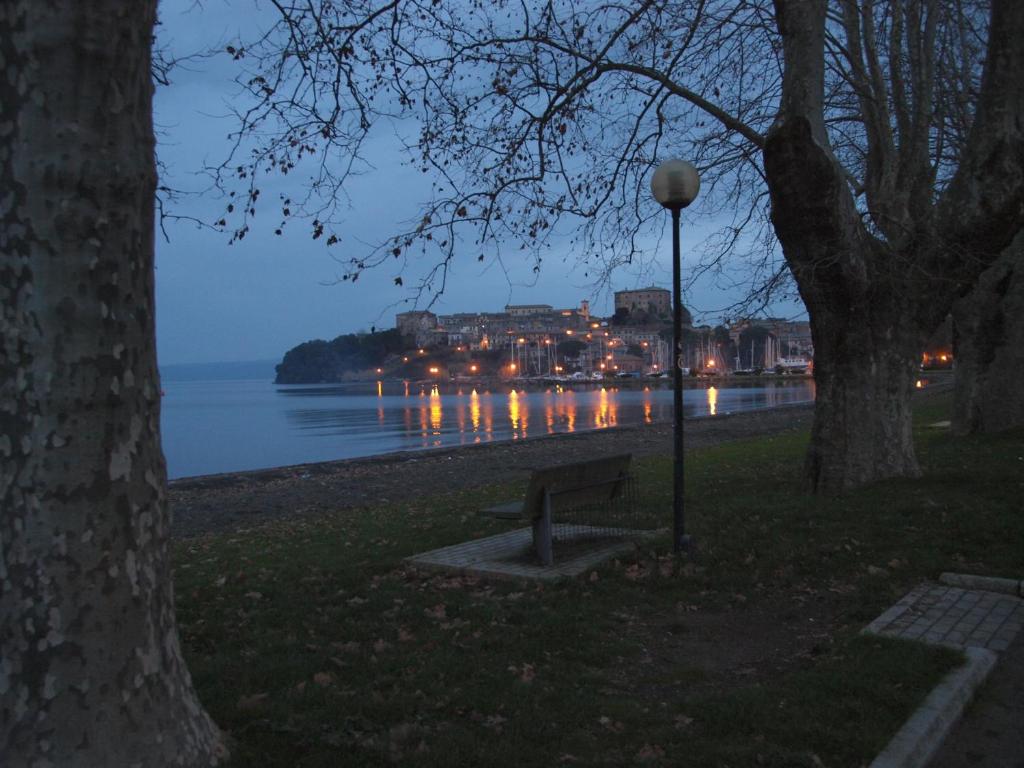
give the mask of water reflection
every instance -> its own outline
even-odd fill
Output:
[[[559,386],[533,390],[520,387],[505,391],[476,390],[433,384],[424,389],[415,383],[382,381],[358,386],[279,387],[271,392],[292,437],[271,431],[276,442],[317,438],[316,444],[304,442],[311,455],[307,459],[340,458],[427,447],[478,443],[501,439],[517,439],[540,433],[553,434],[672,420],[672,390],[652,388],[624,389],[601,386]],[[813,381],[802,380],[771,385],[697,388],[684,390],[684,414],[688,417],[715,415],[813,399]]]
[[[473,433],[477,436],[476,442],[479,442],[480,418],[480,408],[479,395],[475,389],[471,391],[470,400],[470,413]]]
[[[426,403],[421,402],[419,409],[419,414],[420,436],[425,438],[428,428],[428,408]],[[421,390],[420,396],[421,400],[426,396]]]
[[[517,391],[513,389],[509,394],[508,399],[508,407],[509,419],[512,431],[514,437],[517,436],[519,425],[519,408],[518,395]]]
[[[618,390],[611,390],[611,392],[603,387],[600,388],[598,402],[598,406],[594,414],[594,424],[595,428],[605,428],[616,425],[617,421],[618,402],[617,398]]]
[[[323,461],[429,447],[479,443],[545,433],[565,433],[588,429],[672,421],[672,390],[667,388],[614,389],[586,383],[534,389],[516,387],[515,406],[511,407],[509,389],[489,389],[430,384],[423,390],[418,382],[380,380],[357,384],[274,386],[265,381],[168,381],[162,410],[163,442],[171,477],[176,477]],[[739,411],[814,399],[813,382],[802,380],[772,383],[756,382],[743,386],[686,389],[683,407],[688,418]]]
[[[494,431],[494,422],[493,403],[491,393],[485,390],[484,408],[483,412],[484,420],[484,432],[486,440],[490,440]]]
[[[442,403],[440,394],[437,386],[434,386],[430,393],[430,424],[433,435],[440,435],[442,420]]]

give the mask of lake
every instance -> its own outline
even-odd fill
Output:
[[[163,446],[171,478],[343,459],[400,451],[456,446],[665,421],[672,419],[672,392],[668,382],[659,387],[619,388],[613,384],[585,383],[547,387],[495,386],[448,383],[436,385],[391,381],[336,385],[281,386],[273,384],[273,362],[163,366],[162,428]],[[814,381],[800,380],[707,386],[684,390],[684,412],[687,417],[707,416],[814,400]]]

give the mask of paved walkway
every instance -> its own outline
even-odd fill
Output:
[[[928,768],[1024,768],[1024,633],[1021,633],[1006,651],[999,654],[999,661],[967,710],[964,717],[947,736]]]
[[[919,742],[916,748],[905,750],[892,765],[922,765],[921,758],[928,759],[928,768],[1024,768],[1024,632],[1024,600],[1013,593],[927,583],[918,586],[866,628],[868,632],[962,649],[974,654],[989,653],[998,657],[986,684],[981,688],[964,716],[939,745],[934,743],[938,738],[916,734]],[[1008,580],[988,580],[999,589],[1014,583]],[[984,579],[951,575],[954,580],[972,579],[976,584],[984,584]],[[955,699],[970,694],[968,690],[946,697]]]
[[[406,562],[417,567],[485,576],[530,579],[549,581],[575,577],[617,555],[635,551],[638,542],[647,541],[657,535],[658,531],[619,531],[626,540],[603,537],[586,539],[586,526],[554,524],[552,533],[555,537],[555,564],[546,567],[539,564],[532,555],[532,540],[531,529],[525,528],[441,548],[406,558]],[[583,540],[566,542],[557,540],[560,535],[570,535],[584,536]],[[605,534],[610,529],[593,529]]]
[[[866,631],[887,636],[915,640],[958,648],[977,647],[999,652],[1006,650],[1024,625],[1024,600],[1013,595],[925,583],[916,588],[867,627]]]

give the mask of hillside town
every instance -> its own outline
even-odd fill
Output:
[[[578,307],[558,308],[546,304],[506,305],[503,312],[458,313],[444,316],[423,310],[398,313],[395,324],[396,331],[414,342],[416,356],[447,348],[463,354],[448,357],[448,371],[437,369],[436,374],[456,376],[499,375],[503,377],[600,378],[607,376],[631,377],[664,375],[671,370],[671,292],[663,287],[651,286],[639,289],[618,291],[614,293],[614,315],[602,318],[591,313],[588,300],[581,301]],[[694,325],[691,314],[684,307],[682,364],[685,373],[697,375],[748,374],[766,372],[808,374],[813,364],[813,347],[809,322],[775,318],[739,320],[720,326]]]
[[[424,309],[397,313],[393,329],[340,336],[331,341],[311,340],[289,350],[276,370],[278,384],[302,384],[389,378],[435,381],[488,378],[508,380],[540,379],[552,381],[616,378],[663,378],[671,375],[672,355],[671,292],[665,288],[650,286],[614,292],[614,314],[604,317],[591,313],[589,300],[582,300],[577,307],[556,307],[546,304],[507,304],[501,312],[466,312],[442,315]],[[809,321],[773,317],[725,319],[719,325],[696,324],[685,306],[682,311],[681,367],[685,376],[813,375],[814,348]],[[946,369],[953,367],[952,328],[948,318],[921,351],[920,366],[923,370]]]

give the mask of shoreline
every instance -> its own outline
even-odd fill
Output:
[[[625,431],[651,428],[659,426],[672,425],[672,421],[661,420],[645,424],[629,424],[581,429],[570,432],[554,432],[522,437],[497,438],[484,442],[399,450],[333,460],[305,462],[267,467],[185,476],[168,480],[168,487],[217,487],[219,477],[226,486],[245,476],[266,476],[271,480],[283,473],[291,473],[303,469],[313,473],[338,465],[367,462],[382,463],[414,460],[436,454],[447,454],[457,451],[468,451],[484,449],[491,446],[519,444],[543,440],[578,438],[609,431]],[[762,412],[789,409],[813,408],[814,400],[808,400],[738,411],[729,411],[713,415],[687,416],[684,420],[684,426],[703,421],[718,420]]]
[[[631,453],[636,457],[671,453],[673,422],[662,422],[497,441],[485,443],[390,453],[349,459],[182,478],[168,482],[168,496],[173,517],[172,537],[181,539],[279,519],[314,515],[347,508],[409,503],[423,497],[504,482],[524,481],[535,467],[582,460],[603,453]],[[810,425],[813,402],[685,420],[685,451],[745,438],[800,430]]]
[[[673,422],[665,421],[649,424],[609,428],[466,445],[406,451],[331,461],[181,478],[168,482],[168,495],[172,518],[172,538],[182,539],[275,520],[323,514],[340,509],[415,502],[426,495],[435,495],[505,482],[524,481],[534,468],[582,460],[603,453],[631,453],[636,457],[671,454]],[[686,452],[741,439],[799,431],[810,427],[813,415],[813,402],[687,419],[684,423],[684,443]],[[914,398],[941,394],[950,388],[941,384],[916,393]]]
[[[386,385],[405,384],[424,387],[438,385],[507,388],[544,388],[554,386],[591,388],[596,387],[610,387],[627,389],[648,387],[671,389],[674,381],[671,376],[653,377],[625,377],[611,376],[599,379],[559,379],[546,377],[512,378],[497,376],[475,376],[444,379],[434,378],[421,379],[392,377],[350,379],[330,382],[272,382],[273,386],[284,387],[359,387],[381,383]],[[751,375],[715,374],[687,375],[683,377],[683,389],[702,388],[730,383],[740,386],[755,386],[770,383],[783,383],[813,380],[813,373],[772,374]]]

